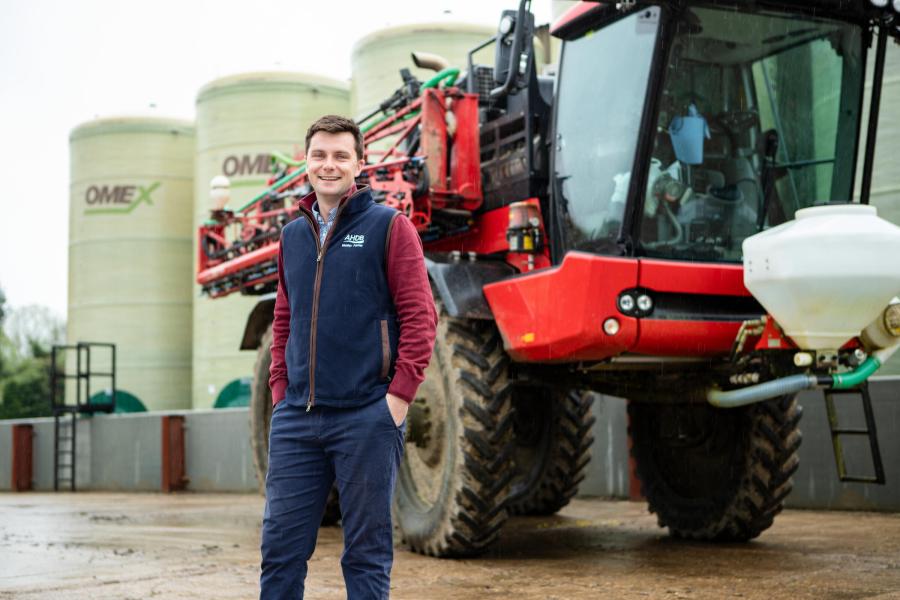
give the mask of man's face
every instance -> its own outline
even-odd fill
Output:
[[[332,201],[338,200],[346,194],[361,170],[363,163],[356,154],[354,137],[350,132],[332,133],[320,131],[314,134],[310,140],[306,158],[309,181],[319,198]]]

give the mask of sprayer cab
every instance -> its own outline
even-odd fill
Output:
[[[857,163],[865,163],[862,204],[866,204],[872,154],[859,143],[867,125],[873,134],[876,121],[862,122],[864,76],[867,62],[874,63],[876,82],[883,71],[883,47],[889,36],[898,36],[897,14],[863,3],[817,2],[814,10],[800,2],[766,3],[765,8],[751,2],[582,4],[556,24],[554,32],[565,40],[560,66],[556,106],[553,190],[558,211],[555,251],[584,250],[593,252],[721,263],[740,263],[744,238],[793,219],[798,210],[823,203],[852,201]],[[873,97],[871,114],[877,115],[877,99]],[[599,110],[617,119],[599,119]]]
[[[552,127],[548,134],[548,202],[541,205],[552,268],[485,285],[483,290],[510,356],[521,362],[572,362],[649,360],[727,359],[734,368],[733,347],[745,321],[759,321],[770,310],[744,285],[744,241],[792,221],[807,208],[852,201],[858,164],[863,163],[860,204],[867,204],[874,142],[861,145],[863,131],[873,141],[880,95],[873,92],[868,122],[862,118],[864,79],[869,62],[878,91],[887,39],[898,34],[893,12],[862,3],[767,3],[733,2],[582,3],[572,8],[552,29],[564,42],[555,86]],[[515,26],[504,34],[504,21],[527,22],[506,13],[497,37],[507,41],[509,65],[528,64],[527,54],[517,55],[520,37]],[[893,293],[876,301],[882,309]]]

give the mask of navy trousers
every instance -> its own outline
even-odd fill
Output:
[[[328,494],[335,481],[338,487],[344,542],[341,564],[349,600],[388,599],[393,554],[391,502],[397,471],[402,455],[406,422],[396,427],[385,398],[358,408],[313,407],[308,413],[305,406],[293,406],[282,400],[274,409],[271,422],[265,511],[263,521],[261,551],[262,556],[261,599],[302,599],[308,561],[313,553]]]

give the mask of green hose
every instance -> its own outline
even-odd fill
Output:
[[[278,162],[291,166],[298,167],[305,165],[305,161],[301,160],[295,160],[279,152],[275,151],[271,151],[270,154],[271,159]]]
[[[435,87],[442,83],[448,86],[454,84],[460,73],[459,68],[446,68],[436,74],[420,86],[420,91]],[[361,133],[365,134],[370,130],[392,116],[389,114],[384,114],[373,122],[366,125],[361,128]],[[403,120],[410,118],[418,114],[418,110],[405,116]]]
[[[720,408],[731,408],[759,402],[783,395],[795,393],[807,389],[814,389],[822,386],[824,382],[811,375],[794,375],[755,385],[728,391],[713,389],[708,390],[707,399],[710,404]],[[858,367],[851,372],[831,375],[832,382],[828,389],[848,389],[856,387],[864,382],[879,369],[882,364],[897,350],[900,344],[896,344],[889,348],[879,350],[872,354]]]
[[[361,128],[361,133],[365,134],[370,130],[387,119],[390,115],[385,114],[380,117],[370,124],[366,125]]]
[[[288,174],[277,181],[258,194],[235,212],[241,213],[257,202],[266,197],[269,193],[299,177],[306,172],[305,163],[302,164],[304,165],[294,172]]]
[[[374,127],[392,116],[393,115],[385,115],[380,118],[371,124],[361,128],[361,133],[365,134],[367,132]],[[400,122],[411,119],[417,116],[421,112],[417,110],[409,112],[397,121]]]
[[[882,363],[877,356],[872,355],[868,358],[856,369],[848,373],[838,374],[832,375],[833,382],[832,389],[847,389],[852,388],[864,382],[870,376],[879,369]]]
[[[424,83],[419,90],[423,90],[435,87],[442,83],[448,86],[453,85],[460,73],[460,69],[451,67],[442,70]]]

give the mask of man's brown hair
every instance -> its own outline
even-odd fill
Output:
[[[316,132],[325,132],[335,134],[346,132],[351,133],[355,139],[355,149],[358,160],[363,158],[363,136],[358,126],[353,120],[337,115],[325,115],[316,120],[309,128],[306,133],[305,142],[306,151],[308,152],[311,139]]]

